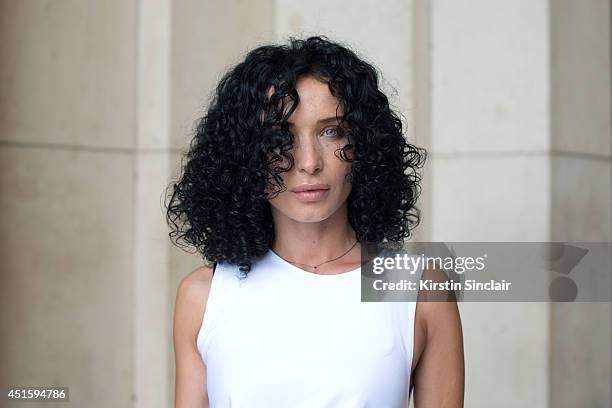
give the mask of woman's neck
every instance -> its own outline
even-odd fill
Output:
[[[338,262],[355,262],[360,260],[359,243],[351,249],[357,239],[355,232],[349,223],[345,211],[340,210],[324,221],[307,223],[297,221],[280,214],[273,214],[275,227],[275,239],[272,245],[272,250],[277,254],[285,259],[305,265],[317,265],[347,253]]]

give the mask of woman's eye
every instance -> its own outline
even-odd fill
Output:
[[[326,136],[333,137],[338,136],[338,129],[336,128],[328,128],[324,130],[323,133]]]

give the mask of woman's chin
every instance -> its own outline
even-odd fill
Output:
[[[320,214],[300,214],[293,217],[294,221],[304,223],[314,223],[321,222],[330,217],[326,214],[322,214],[318,213]]]
[[[324,221],[329,218],[333,213],[324,208],[312,209],[296,209],[293,211],[286,213],[287,216],[296,222],[305,223],[315,223]]]

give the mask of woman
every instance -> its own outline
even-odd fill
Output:
[[[174,184],[167,215],[175,242],[193,245],[211,264],[192,271],[178,286],[174,318],[174,341],[176,364],[175,407],[396,407],[405,406],[413,389],[416,407],[461,407],[463,402],[463,352],[461,328],[456,302],[360,302],[361,247],[364,242],[402,242],[419,222],[419,211],[415,208],[420,178],[415,171],[425,161],[425,151],[405,142],[402,125],[378,86],[376,70],[348,49],[323,37],[312,37],[305,40],[292,39],[287,46],[262,46],[252,51],[221,79],[208,112],[198,125],[180,180]]]

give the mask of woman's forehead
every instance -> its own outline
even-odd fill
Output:
[[[330,92],[328,83],[320,80],[311,75],[306,75],[298,79],[295,86],[295,89],[299,97],[299,102],[296,108],[288,120],[291,122],[305,120],[318,120],[335,116],[341,117],[343,114],[343,109],[339,99]],[[290,96],[284,96],[279,102],[279,109],[282,105],[286,112],[293,102]],[[275,87],[271,85],[267,91],[268,98],[274,93]]]

